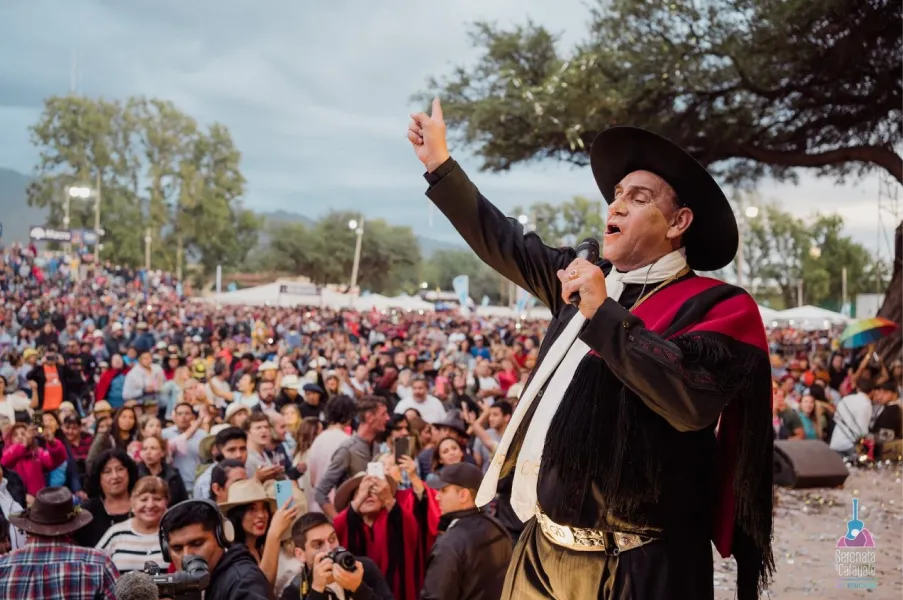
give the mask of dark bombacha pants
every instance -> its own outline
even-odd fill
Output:
[[[542,599],[571,600],[714,600],[712,544],[707,536],[669,541],[655,541],[612,557],[602,552],[585,552],[570,550],[554,544],[542,533],[534,518],[526,524],[516,547],[507,573],[502,600],[538,600]]]

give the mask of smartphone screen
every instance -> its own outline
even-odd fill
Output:
[[[410,438],[406,437],[396,438],[394,449],[396,463],[398,463],[400,456],[410,456]]]
[[[34,410],[32,416],[32,424],[37,428],[39,432],[43,432],[43,410]]]
[[[383,464],[380,462],[370,462],[367,466],[367,474],[374,477],[385,478],[385,470]]]
[[[292,486],[293,484],[291,480],[280,480],[275,483],[277,507],[282,508],[285,502],[291,500],[289,507],[293,506],[293,493]]]

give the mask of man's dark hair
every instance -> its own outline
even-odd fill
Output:
[[[357,415],[359,419],[362,419],[365,415],[378,410],[379,406],[388,406],[383,398],[376,396],[366,396],[357,403]]]
[[[333,525],[323,513],[315,512],[309,512],[298,518],[293,525],[291,531],[291,537],[297,548],[303,549],[306,543],[306,534],[311,530],[322,525]]]
[[[194,412],[194,408],[190,403],[186,402],[178,402],[173,408],[173,414],[179,407],[183,406],[187,406],[193,412]]]
[[[346,424],[350,423],[355,415],[357,409],[354,400],[346,395],[338,395],[329,400],[324,410],[327,423],[332,424]]]
[[[513,414],[513,410],[511,405],[508,401],[504,400],[498,400],[489,408],[499,408],[503,416],[509,416]]]
[[[221,461],[214,466],[211,472],[211,478],[209,494],[210,499],[215,501],[215,496],[213,492],[213,485],[217,484],[221,487],[225,486],[228,475],[228,471],[234,468],[245,468],[245,463],[237,459],[227,459]]]
[[[211,506],[198,502],[185,502],[175,506],[164,514],[160,524],[161,530],[168,539],[171,532],[176,531],[195,524],[200,524],[205,531],[214,532],[219,524],[219,517]]]
[[[871,377],[864,375],[860,375],[856,380],[855,384],[857,391],[865,394],[869,394],[874,390],[875,386],[874,382]]]
[[[252,412],[248,419],[244,422],[243,428],[245,432],[249,432],[253,423],[262,421],[267,423],[269,426],[269,417],[262,412]]]
[[[228,427],[218,432],[215,437],[214,445],[221,448],[231,441],[239,439],[242,440],[247,441],[247,433],[240,428],[236,427]]]

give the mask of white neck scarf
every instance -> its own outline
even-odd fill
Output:
[[[580,363],[590,351],[589,346],[577,338],[586,320],[578,311],[554,342],[539,365],[528,387],[524,391],[477,494],[476,505],[483,506],[495,497],[500,473],[515,433],[540,390],[548,383],[524,439],[515,468],[511,502],[514,511],[524,523],[534,515],[537,505],[537,486],[545,440],[550,424]],[[618,300],[626,284],[656,284],[676,275],[687,266],[684,249],[682,249],[670,253],[648,266],[622,273],[613,268],[606,278],[606,285],[609,297]]]

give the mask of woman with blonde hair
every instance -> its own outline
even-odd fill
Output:
[[[163,559],[159,537],[160,522],[168,504],[170,496],[167,484],[159,477],[147,476],[139,479],[130,493],[130,518],[109,527],[95,547],[108,555],[118,570],[122,574],[135,570],[143,570],[145,561],[153,561],[165,569],[169,566]]]

